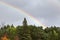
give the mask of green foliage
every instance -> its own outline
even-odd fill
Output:
[[[16,28],[13,24],[11,25],[7,25],[3,27],[0,28],[0,40],[2,36],[3,38],[4,34],[8,34],[7,35],[10,40],[15,40],[13,39],[17,36],[19,40],[60,40],[60,27],[53,26],[45,28],[44,30],[42,27],[43,26],[38,26],[40,27],[33,25],[28,25],[27,22],[26,18],[24,18],[23,23],[23,25],[21,26],[16,26]]]

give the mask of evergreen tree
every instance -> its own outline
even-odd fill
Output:
[[[29,31],[28,27],[26,18],[24,18],[23,25],[23,36],[22,40],[32,40],[30,33],[30,29]]]
[[[25,17],[23,21],[23,26],[27,26],[27,21]]]
[[[23,26],[17,26],[17,27],[12,24],[13,25],[6,25],[0,28],[0,40],[1,40],[1,36],[2,38],[5,34],[6,32],[7,34],[9,39],[12,40],[60,40],[60,27],[53,26],[49,27],[48,27],[44,29],[41,27],[40,26],[38,27],[34,25],[29,25],[28,26],[27,21],[25,17],[23,21]]]
[[[23,26],[18,26],[17,29],[17,33],[20,40],[32,40],[30,33],[30,31],[28,27],[26,18],[24,18],[23,22]]]

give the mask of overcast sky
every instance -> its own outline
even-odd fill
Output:
[[[0,1],[5,2],[17,7],[22,9],[26,11],[30,14],[32,15],[38,20],[42,23],[47,26],[56,25],[56,26],[60,26],[60,0],[0,0]],[[12,9],[11,11],[11,9],[6,7],[6,6],[0,4],[0,22],[14,23],[18,24],[16,23],[19,22],[21,22],[25,16],[26,18],[27,16],[21,13],[22,14],[20,14],[14,10]],[[7,11],[8,11],[8,12],[7,13]],[[7,17],[8,16],[10,17]],[[20,21],[18,21],[18,20],[19,20]]]

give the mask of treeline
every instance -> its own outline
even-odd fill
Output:
[[[13,24],[11,25],[5,25],[5,26],[0,28],[0,40],[5,40],[6,39],[7,40],[60,40],[60,27],[53,26],[45,28],[44,30],[42,26],[40,26],[38,27],[34,25],[27,25],[27,21],[25,17],[24,19],[23,24],[22,26],[16,26],[16,28]],[[6,38],[7,36],[7,39]],[[4,39],[4,38],[5,38],[5,39]]]

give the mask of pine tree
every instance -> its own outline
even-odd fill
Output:
[[[24,18],[23,25],[23,26],[27,26],[27,22],[26,18]]]
[[[28,28],[27,22],[26,18],[24,18],[23,25],[23,35],[22,40],[33,40],[31,39],[30,30]]]
[[[23,28],[24,32],[27,32],[28,28],[27,26],[27,22],[26,18],[24,18],[23,23]]]

